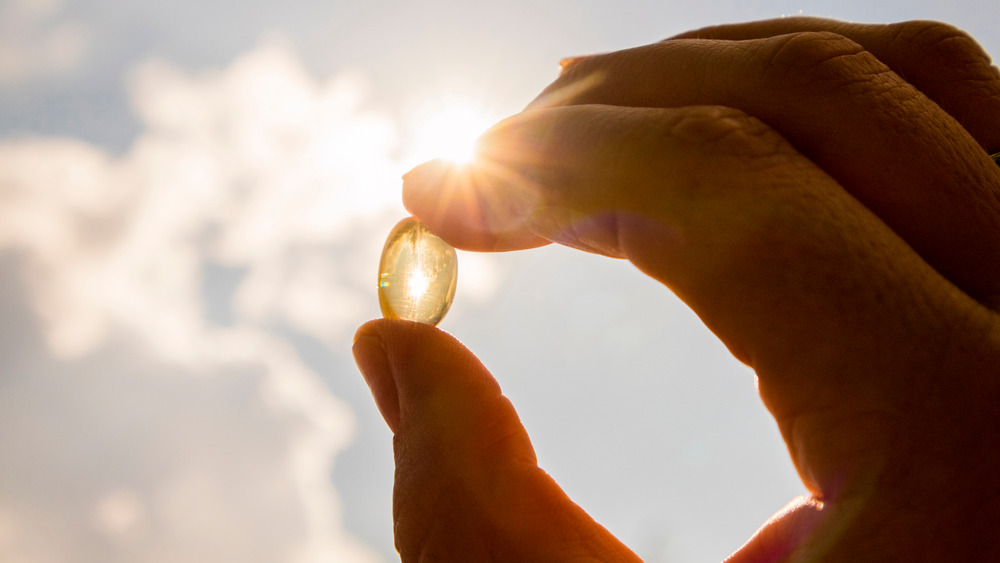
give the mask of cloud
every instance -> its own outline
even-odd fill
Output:
[[[272,344],[265,354],[267,363],[255,358],[194,373],[136,352],[138,346],[121,343],[76,360],[62,362],[31,354],[19,354],[17,371],[5,372],[0,437],[6,455],[0,461],[4,484],[0,498],[0,517],[12,532],[0,541],[0,559],[7,561],[340,561],[373,561],[372,552],[344,533],[337,496],[327,479],[334,456],[352,436],[352,417],[307,371],[289,350]],[[266,343],[236,339],[231,344],[240,350],[260,349]]]
[[[307,74],[286,45],[273,41],[245,54],[224,69],[193,74],[163,61],[146,61],[129,78],[132,102],[144,128],[130,149],[120,157],[77,140],[52,138],[0,142],[0,255],[14,256],[28,306],[22,319],[10,314],[1,321],[5,341],[21,326],[37,326],[46,351],[27,347],[6,350],[18,358],[0,379],[4,487],[0,489],[0,528],[20,530],[0,536],[0,559],[28,562],[55,560],[150,561],[372,561],[374,553],[344,532],[341,511],[329,476],[335,457],[353,439],[354,416],[274,327],[281,326],[339,348],[355,325],[373,313],[372,277],[382,235],[399,215],[395,127],[389,119],[364,107],[365,86],[357,76],[340,76],[320,83]],[[21,1],[18,9],[40,22],[53,9],[51,4]],[[220,268],[236,278],[228,290],[208,292]],[[212,307],[226,309],[225,321],[210,315]]]
[[[62,8],[60,0],[11,0],[0,6],[0,84],[14,84],[47,75],[62,72],[75,67],[82,61],[90,45],[91,40],[89,29],[80,22],[60,19],[58,15]]]

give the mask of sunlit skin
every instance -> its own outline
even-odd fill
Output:
[[[730,558],[737,563],[789,561],[1000,561],[1000,169],[988,155],[1000,151],[1000,74],[973,40],[951,27],[924,22],[885,26],[789,18],[705,29],[666,42],[576,61],[523,112],[495,126],[480,140],[477,159],[463,168],[435,160],[405,176],[403,203],[435,232],[458,248],[484,251],[525,249],[553,242],[630,261],[684,300],[740,360],[754,368],[763,403],[773,415],[809,496],[794,500]],[[636,556],[570,500],[541,468],[518,416],[485,367],[458,340],[430,326],[378,319],[358,329],[354,356],[394,437],[396,468],[393,514],[396,545],[404,561],[636,561]]]

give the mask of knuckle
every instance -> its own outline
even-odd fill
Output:
[[[891,25],[885,31],[890,34],[889,43],[895,49],[919,58],[928,64],[941,65],[942,69],[952,68],[956,65],[976,67],[990,67],[989,56],[974,38],[964,31],[950,24],[934,21],[915,20]]]
[[[888,56],[897,61],[896,65],[908,69],[900,72],[903,78],[914,82],[953,116],[988,149],[998,146],[997,121],[1000,116],[1000,69],[993,65],[989,56],[980,44],[966,32],[951,25],[933,21],[910,21],[888,26],[883,32]]]
[[[868,85],[879,76],[889,72],[888,68],[862,46],[853,40],[833,32],[803,32],[778,37],[771,45],[772,50],[768,55],[765,68],[766,78],[781,87],[795,91],[820,92],[854,86],[859,84]]]
[[[864,50],[861,45],[842,35],[832,32],[800,32],[778,37],[770,61],[771,66],[779,68],[806,69],[820,67],[829,62],[842,57],[856,54]]]
[[[680,200],[706,202],[718,206],[719,213],[738,218],[731,225],[741,233],[728,243],[725,258],[733,268],[774,268],[814,253],[824,245],[812,234],[819,228],[815,210],[823,208],[828,186],[814,183],[823,181],[812,163],[801,154],[779,133],[764,122],[739,110],[723,107],[688,107],[683,116],[674,123],[671,133],[676,139],[676,148],[690,182],[677,182],[673,187]]]
[[[709,155],[713,160],[720,155],[737,160],[740,166],[745,167],[750,163],[771,163],[775,157],[783,158],[788,155],[791,147],[783,137],[764,122],[740,110],[719,106],[697,106],[684,109],[678,118],[670,125],[671,133],[679,145],[697,153]]]

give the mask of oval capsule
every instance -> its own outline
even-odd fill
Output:
[[[378,296],[381,310],[384,318],[397,318],[435,325],[445,316],[453,300],[457,282],[457,257],[455,249],[434,234],[420,220],[410,217],[398,222],[389,235],[384,246],[379,265]]]

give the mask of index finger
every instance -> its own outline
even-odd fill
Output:
[[[973,379],[991,375],[973,370],[942,379],[939,370],[949,362],[948,334],[988,334],[989,314],[933,270],[873,214],[765,124],[733,109],[714,107],[666,109],[584,105],[529,111],[504,123],[492,141],[513,154],[531,155],[523,161],[506,161],[537,181],[539,200],[520,217],[527,229],[551,241],[629,260],[682,298],[737,356],[757,371],[761,396],[777,420],[809,489],[832,497],[863,485],[880,469],[900,437],[920,434],[896,433],[925,416],[914,396],[955,397],[967,406],[987,397],[957,397],[940,385],[974,389]],[[420,190],[420,168],[407,181],[412,192]],[[460,230],[452,241],[462,244]],[[437,223],[428,225],[442,236]]]
[[[965,291],[992,307],[1000,307],[1000,260],[983,260],[984,256],[1000,256],[1000,171],[982,147],[990,135],[977,139],[950,112],[973,119],[975,104],[959,105],[965,97],[991,105],[994,111],[975,116],[978,129],[995,136],[1000,126],[1000,79],[979,48],[962,47],[952,63],[968,80],[939,84],[931,74],[903,77],[880,59],[880,51],[891,51],[893,32],[883,27],[864,40],[877,46],[875,52],[840,33],[807,31],[749,40],[681,39],[593,57],[574,64],[530,107],[537,108],[584,104],[671,108],[695,105],[723,105],[741,110],[768,123],[904,238],[926,260]],[[942,107],[914,85],[914,81],[943,94],[950,87],[956,91],[954,108]],[[918,56],[922,51],[911,42],[910,46]]]

